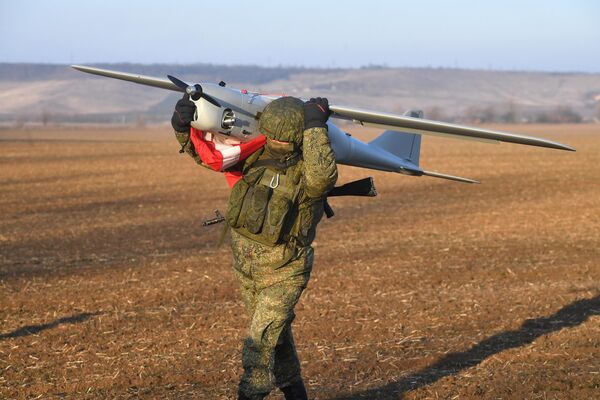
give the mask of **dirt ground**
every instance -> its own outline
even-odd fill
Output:
[[[315,245],[316,260],[311,281],[297,309],[295,335],[310,396],[314,399],[600,399],[600,125],[562,126],[504,126],[499,128],[551,138],[577,147],[576,153],[508,144],[497,145],[428,137],[423,140],[422,163],[426,169],[480,179],[482,185],[471,185],[431,178],[419,178],[341,167],[339,183],[370,175],[374,176],[379,197],[332,199],[336,217],[322,222]],[[221,227],[202,228],[201,221],[218,208],[224,210],[228,189],[222,176],[196,166],[190,159],[177,153],[178,147],[169,128],[138,130],[117,129],[1,131],[0,141],[0,398],[103,398],[234,399],[239,374],[241,342],[247,323],[231,271],[228,245],[218,246]]]

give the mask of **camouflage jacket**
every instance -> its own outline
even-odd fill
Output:
[[[312,128],[304,131],[303,136],[303,175],[306,195],[310,198],[314,199],[321,198],[334,187],[337,180],[338,173],[335,158],[330,143],[326,128]]]
[[[265,171],[263,160],[273,160],[273,155],[269,149],[269,141],[263,150],[257,152],[248,158],[243,169],[244,178],[233,187],[228,204],[227,219],[230,226],[249,239],[271,246],[284,242],[289,248],[308,247],[314,239],[317,225],[324,213],[324,197],[333,187],[337,179],[337,167],[326,128],[311,128],[302,133],[301,157],[300,161],[286,169],[281,175],[273,171]],[[271,195],[267,194],[271,190],[264,187],[272,184],[276,174],[276,184]],[[286,210],[288,200],[295,204],[290,215]],[[251,185],[255,188],[250,190]]]
[[[334,186],[337,180],[338,174],[337,167],[333,151],[331,147],[326,128],[311,128],[304,131],[303,136],[303,178],[304,196],[300,200],[300,236],[304,243],[298,243],[302,246],[309,246],[314,239],[316,232],[316,227],[323,216],[324,212],[324,197]]]

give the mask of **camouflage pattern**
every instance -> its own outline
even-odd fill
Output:
[[[190,132],[179,132],[175,131],[175,136],[181,147],[181,150],[193,158],[196,163],[206,168],[210,169],[210,167],[203,163],[201,159],[197,153],[193,144],[190,138]]]
[[[250,328],[243,347],[242,360],[244,371],[239,388],[249,397],[268,394],[275,386],[283,387],[300,378],[300,367],[293,340],[291,324],[294,318],[294,307],[308,282],[313,262],[313,251],[311,247],[299,249],[293,258],[289,259],[287,245],[267,246],[251,240],[232,230],[233,269],[240,283],[240,293],[250,319]],[[281,265],[284,258],[288,261]]]
[[[282,97],[273,101],[266,106],[261,115],[259,121],[259,131],[269,139],[274,139],[278,141],[294,143],[298,148],[302,143],[302,133],[304,126],[304,118],[303,103],[300,99],[292,97]]]
[[[330,143],[326,128],[311,128],[304,131],[303,136],[304,182],[305,192],[309,198],[321,198],[334,187],[337,177],[337,168],[335,162],[335,158]]]
[[[242,360],[244,371],[240,384],[240,390],[251,399],[262,399],[276,387],[285,387],[301,378],[300,365],[294,343],[291,324],[295,315],[293,310],[309,280],[312,268],[314,255],[311,243],[315,237],[316,227],[323,214],[323,196],[334,187],[337,177],[337,170],[334,157],[325,128],[311,128],[302,133],[303,158],[301,183],[303,190],[298,221],[301,237],[279,245],[270,246],[259,243],[236,232],[231,231],[231,244],[233,256],[233,270],[240,283],[240,293],[250,320],[249,332],[244,342]]]

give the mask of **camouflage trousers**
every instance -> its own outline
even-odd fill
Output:
[[[295,315],[293,310],[308,282],[313,262],[313,247],[297,248],[292,258],[289,251],[283,246],[268,247],[232,231],[233,270],[240,283],[240,293],[250,320],[249,331],[243,345],[242,362],[244,371],[240,383],[239,389],[250,398],[262,399],[276,387],[284,387],[301,378],[300,365],[294,343],[291,325]]]

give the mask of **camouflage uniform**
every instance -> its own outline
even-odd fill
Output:
[[[244,174],[253,173],[252,163],[258,159],[273,158],[294,148],[302,153],[300,185],[303,189],[298,200],[298,215],[296,219],[296,234],[284,243],[272,246],[260,243],[232,230],[231,235],[231,245],[233,256],[233,270],[240,283],[240,293],[250,320],[249,333],[243,344],[242,362],[244,370],[239,389],[249,399],[262,399],[276,387],[283,388],[301,379],[300,366],[293,339],[291,324],[295,316],[293,310],[308,282],[312,268],[314,255],[311,245],[316,233],[316,226],[323,215],[323,196],[332,189],[337,179],[337,169],[326,128],[312,128],[304,130],[303,102],[297,98],[285,97],[274,101],[267,106],[259,122],[260,130],[268,139],[264,150],[248,158],[243,167]],[[176,133],[183,150],[199,164],[204,166],[189,140],[189,133]]]
[[[323,195],[333,188],[337,178],[337,169],[326,128],[313,128],[303,131],[303,116],[300,99],[294,101],[281,100],[284,106],[271,111],[297,127],[295,132],[279,132],[275,134],[277,140],[294,143],[302,148],[301,182],[303,194],[298,201],[300,210],[298,235],[286,243],[270,246],[263,244],[232,231],[233,269],[240,283],[240,292],[250,319],[249,335],[244,342],[242,360],[244,371],[239,388],[247,397],[261,399],[276,386],[281,388],[301,379],[299,362],[294,343],[291,326],[294,316],[294,308],[309,280],[314,258],[311,243],[315,236],[316,226],[323,215]],[[274,133],[260,129],[269,138]],[[268,139],[266,150],[273,144]],[[253,172],[251,168],[244,172]],[[266,110],[261,119],[267,115]],[[273,126],[273,121],[268,125]]]

